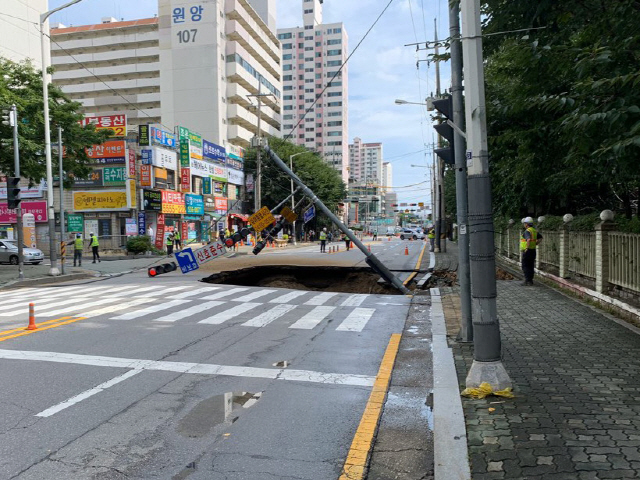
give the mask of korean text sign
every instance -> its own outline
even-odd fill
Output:
[[[89,124],[95,125],[95,130],[113,130],[115,137],[125,137],[127,134],[127,118],[125,114],[120,114],[118,115],[94,116],[85,117],[81,122],[81,125],[85,126]]]
[[[226,249],[224,245],[220,242],[214,242],[203,247],[199,249],[194,252],[196,260],[200,266],[201,265],[213,259],[221,257],[226,253]]]
[[[186,211],[184,197],[183,193],[166,190],[161,190],[162,200],[162,213],[177,214],[186,214]]]
[[[92,147],[86,149],[87,156],[97,162],[95,163],[125,163],[125,158],[128,153],[126,147],[126,142],[122,140],[111,140],[98,145],[92,145]]]

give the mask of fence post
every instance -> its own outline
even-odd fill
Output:
[[[536,256],[535,264],[535,268],[539,270],[540,270],[541,258],[541,257],[539,249]],[[544,216],[539,216],[538,219],[538,224],[539,226],[544,222],[545,218]],[[546,248],[546,245],[544,245],[543,248]]]
[[[565,214],[563,217],[564,224],[561,228],[559,242],[559,274],[560,278],[568,278],[569,276],[570,243],[569,233],[570,223],[573,219],[572,214]]]
[[[614,214],[611,210],[603,210],[600,215],[601,222],[596,225],[596,287],[596,291],[600,293],[607,293],[609,288],[609,237],[608,232],[615,230],[615,223],[613,222]]]
[[[506,232],[503,236],[504,238],[505,236],[506,244],[506,255],[507,259],[511,259],[511,229],[514,223],[515,223],[513,219],[509,219],[508,224],[508,226]]]

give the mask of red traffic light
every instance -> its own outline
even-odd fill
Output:
[[[153,277],[157,276],[158,272],[157,273],[156,267],[149,267],[148,270],[148,275],[149,277]]]
[[[148,277],[155,277],[162,274],[174,271],[178,268],[175,262],[170,262],[172,263],[167,263],[160,265],[153,266],[148,268]]]
[[[235,243],[233,239],[231,238],[227,238],[226,237],[225,242],[226,247],[230,248],[234,246]]]

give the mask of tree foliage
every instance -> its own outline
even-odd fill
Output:
[[[301,153],[292,159],[294,172],[316,195],[331,211],[336,212],[338,205],[346,198],[346,188],[339,173],[325,162],[319,154],[285,140],[276,138],[269,138],[269,147],[289,166],[290,155]],[[276,166],[269,156],[263,153],[261,182],[262,194],[262,204],[272,208],[276,206],[291,193],[290,179],[281,169]],[[245,153],[245,173],[252,173],[255,179],[256,165],[256,150],[252,148]],[[296,212],[301,219],[302,210],[308,206],[310,202],[306,201]],[[296,194],[296,203],[301,198],[301,194]]]
[[[44,123],[42,81],[41,72],[36,70],[29,62],[16,63],[0,57],[0,108],[7,109],[14,103],[18,111],[18,122],[21,176],[28,179],[33,183],[39,183],[41,179],[46,177],[46,171],[44,149]],[[81,104],[70,100],[58,87],[49,84],[50,119],[52,144],[57,144],[57,125],[63,127],[63,143],[65,147],[66,155],[63,162],[68,181],[70,176],[84,178],[90,171],[85,148],[103,142],[108,136],[108,131],[97,132],[92,124],[85,127],[79,125],[84,116],[79,112]],[[14,169],[13,134],[11,127],[0,123],[0,172],[13,175]]]
[[[640,183],[640,31],[637,20],[640,16],[640,3],[635,0],[602,1],[598,0],[542,0],[535,2],[506,2],[502,0],[484,0],[485,34],[497,34],[485,37],[487,113],[495,210],[519,218],[525,215],[579,213],[606,208],[621,210],[630,218]],[[531,29],[525,33],[503,33],[521,29]]]

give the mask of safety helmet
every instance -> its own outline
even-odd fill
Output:
[[[79,233],[77,233],[76,236],[76,238],[81,238],[81,234]]]
[[[526,217],[523,222],[527,224],[533,224],[533,220],[532,217]]]

